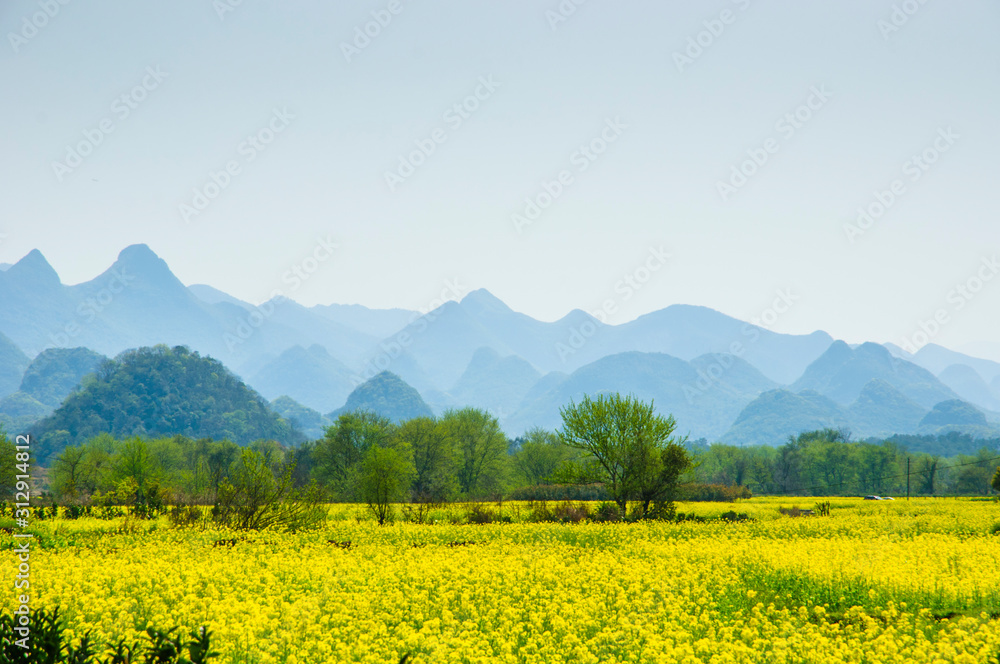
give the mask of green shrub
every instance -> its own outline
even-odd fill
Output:
[[[203,509],[195,505],[175,505],[168,511],[168,520],[171,526],[178,528],[193,526],[200,522],[204,516]]]
[[[616,522],[621,521],[621,514],[619,508],[614,502],[604,501],[597,506],[593,516],[594,520],[600,522]]]
[[[476,504],[466,512],[466,519],[469,524],[483,525],[500,521],[500,516],[498,512],[492,510],[481,504]]]
[[[25,617],[26,625],[21,624],[22,617],[6,611],[0,616],[0,662],[12,664],[127,664],[131,662],[143,662],[159,664],[204,664],[219,655],[210,647],[210,633],[203,627],[186,639],[174,634],[176,628],[164,631],[151,627],[146,629],[146,643],[125,644],[124,640],[102,646],[91,639],[89,632],[81,637],[78,645],[74,646],[63,637],[65,626],[57,608],[51,611],[40,609],[33,610]],[[18,643],[24,636],[22,631],[26,627],[31,637]],[[103,656],[99,653],[102,649],[107,653]]]

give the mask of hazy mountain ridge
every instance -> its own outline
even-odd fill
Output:
[[[0,400],[0,422],[8,432],[23,431],[42,418],[52,413],[79,386],[84,377],[96,371],[107,358],[86,348],[51,348],[42,352],[27,366],[17,390]]]
[[[86,347],[111,357],[127,349],[158,344],[183,345],[216,358],[239,373],[259,369],[262,364],[295,345],[309,346],[318,343],[337,349],[332,354],[339,360],[357,364],[360,357],[379,340],[340,324],[287,299],[273,300],[248,310],[245,303],[208,287],[187,288],[173,275],[166,263],[144,244],[126,247],[112,266],[96,278],[73,286],[64,285],[40,252],[34,250],[0,275],[0,300],[6,304],[0,315],[0,330],[30,357],[49,347]]]
[[[402,399],[421,413],[471,405],[493,411],[512,437],[533,426],[557,427],[560,407],[588,392],[619,391],[655,400],[659,410],[673,413],[682,429],[695,436],[747,443],[772,426],[761,421],[781,412],[792,428],[833,422],[870,435],[912,432],[939,403],[961,399],[985,411],[987,425],[964,425],[987,432],[1000,407],[1000,364],[929,344],[912,356],[892,345],[861,344],[853,348],[820,331],[807,335],[779,334],[704,307],[676,304],[620,325],[605,325],[584,311],[574,310],[555,322],[544,322],[514,311],[486,290],[475,290],[428,313],[337,304],[306,307],[282,297],[255,306],[202,283],[185,287],[145,244],[125,248],[110,268],[91,281],[66,287],[41,253],[34,250],[0,275],[0,293],[10,305],[0,313],[0,335],[17,333],[16,340],[0,336],[0,387],[13,391],[27,368],[27,357],[56,342],[92,348],[112,356],[128,348],[160,344],[183,345],[222,362],[272,403],[274,410],[296,417],[312,435],[330,421],[320,413],[337,413],[354,403],[380,403],[383,410],[393,411],[392,398]],[[49,412],[52,407],[26,393],[8,401],[21,426]],[[382,397],[372,392],[372,380],[387,370],[400,382],[388,390],[381,380]],[[765,428],[751,435],[747,430],[753,426]]]
[[[0,332],[0,399],[14,392],[18,389],[24,373],[30,363],[30,359],[14,342],[5,335]]]
[[[275,399],[285,394],[299,403],[318,412],[328,412],[342,405],[355,386],[352,381],[353,373],[343,364],[330,355],[325,347],[315,344],[306,349],[297,345],[290,348],[276,358],[267,363],[247,380],[266,398]]]

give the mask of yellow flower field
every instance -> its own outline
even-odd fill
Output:
[[[222,662],[394,662],[407,652],[418,662],[996,662],[1000,649],[1000,539],[989,531],[1000,518],[1000,504],[951,499],[868,503],[850,499],[833,500],[831,515],[789,518],[776,511],[793,500],[755,499],[734,506],[714,504],[680,505],[680,511],[714,516],[733,508],[756,519],[745,523],[538,524],[521,522],[481,525],[399,523],[379,528],[357,506],[335,506],[326,529],[308,533],[222,533],[216,530],[171,529],[165,520],[122,527],[123,520],[44,521],[35,526],[45,547],[32,552],[31,580],[36,607],[61,607],[77,637],[89,630],[105,641],[135,637],[149,623],[163,628],[209,626]],[[15,566],[10,535],[2,535],[0,603],[13,605]],[[523,506],[504,504],[504,512],[522,516]],[[799,507],[812,508],[812,499],[799,499]],[[235,538],[234,547],[215,542]]]

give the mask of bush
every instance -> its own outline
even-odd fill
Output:
[[[559,503],[554,507],[550,509],[547,503],[542,500],[531,505],[529,520],[538,523],[544,522],[567,523],[579,523],[593,518],[586,504],[567,501]]]
[[[1000,535],[1000,522],[994,524],[993,525],[990,530],[991,535]]]
[[[616,522],[621,521],[621,514],[619,508],[614,502],[604,501],[599,504],[596,509],[593,516],[594,520],[598,522]]]
[[[579,523],[585,520],[589,520],[591,517],[589,510],[585,504],[581,503],[575,504],[568,502],[558,504],[552,511],[554,518],[561,523]]]
[[[211,512],[213,517],[219,524],[241,530],[260,530],[273,527],[289,531],[318,527],[325,521],[327,515],[322,493],[315,484],[302,491],[293,488],[293,466],[286,467],[281,473],[276,475],[262,455],[253,450],[245,449],[240,460],[236,463],[231,477],[222,481],[219,487],[217,501]]]
[[[168,511],[168,520],[171,526],[179,528],[193,526],[203,519],[204,514],[201,508],[195,505],[176,505]]]
[[[482,525],[500,521],[500,514],[496,511],[492,510],[481,504],[475,504],[466,514],[466,519],[469,524]]]
[[[85,506],[77,505],[69,505],[64,510],[64,518],[72,520],[78,519],[84,516],[91,516],[91,508],[89,505]]]

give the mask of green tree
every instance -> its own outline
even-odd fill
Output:
[[[410,487],[414,472],[412,453],[406,445],[394,447],[385,447],[373,446],[368,449],[362,462],[359,477],[359,494],[375,516],[380,526],[393,518],[393,504],[402,501]]]
[[[918,467],[917,475],[919,479],[919,484],[916,493],[932,496],[936,494],[940,458],[936,456],[923,455],[920,460]]]
[[[560,410],[563,425],[558,434],[563,443],[586,453],[589,462],[583,476],[603,482],[609,495],[617,505],[622,515],[627,515],[629,501],[636,500],[640,502],[642,518],[669,511],[681,473],[690,468],[690,460],[683,446],[684,440],[672,436],[677,424],[672,416],[664,417],[656,415],[652,401],[648,405],[633,396],[601,395],[595,400],[586,395],[578,405],[573,402]]]
[[[557,472],[576,457],[575,451],[563,444],[555,433],[541,428],[533,428],[526,433],[525,440],[521,441],[518,449],[512,456],[512,463],[515,471],[523,484],[532,486],[554,481]]]
[[[992,489],[996,492],[1000,493],[1000,467],[997,467],[992,479],[991,484]]]
[[[360,463],[371,447],[390,447],[390,443],[395,435],[395,427],[388,419],[370,411],[357,411],[340,415],[335,424],[327,428],[324,438],[317,442],[314,453],[314,461],[317,476],[322,483],[331,488],[336,496],[342,500],[357,500],[357,475]]]
[[[502,491],[507,448],[507,439],[501,429],[497,419],[484,410],[469,407],[458,410],[448,410],[441,419],[442,430],[460,456],[460,464],[458,470],[459,491],[468,496],[479,497]]]
[[[411,487],[412,499],[417,502],[430,503],[444,502],[452,498],[458,491],[458,460],[453,440],[446,435],[444,427],[432,417],[418,417],[402,423],[398,428],[397,437],[412,449],[415,476]]]
[[[60,499],[73,501],[82,498],[85,449],[81,446],[71,446],[65,448],[55,460],[51,468],[52,476],[51,482],[54,494]]]
[[[129,481],[134,484],[134,496],[130,501],[141,511],[162,508],[164,500],[162,485],[164,474],[160,459],[151,452],[149,444],[139,437],[133,437],[123,442],[112,460],[113,476],[116,486],[122,486],[122,482]]]

